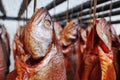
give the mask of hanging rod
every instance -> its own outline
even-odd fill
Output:
[[[46,6],[47,10],[49,10],[57,6],[65,1],[67,0],[56,0],[55,3],[56,5],[54,7],[54,0]]]
[[[2,15],[6,16],[6,12],[2,3],[2,0],[0,0],[0,11],[4,14]]]
[[[83,5],[83,9],[81,10],[80,8],[81,4],[73,8],[68,10],[69,13],[67,14],[69,15],[73,13],[75,13],[79,11],[81,11],[85,9],[90,8],[91,4],[90,6],[90,0],[82,4]],[[59,18],[65,16],[66,16],[66,11],[63,12],[56,15],[55,14],[55,18]],[[110,1],[111,0],[97,0],[97,4],[99,4]],[[54,14],[52,17],[53,19]],[[93,7],[93,4],[92,5]]]
[[[110,9],[110,4],[106,4],[108,5],[102,6],[97,8],[96,11],[97,13],[103,11],[106,11]],[[120,1],[117,1],[112,4],[112,9],[115,9],[120,7]],[[81,12],[82,16],[85,16],[90,14],[90,11],[88,10],[89,11]],[[73,15],[73,18],[77,18],[78,17],[78,13],[71,14]],[[59,19],[56,21],[60,21],[65,19],[65,15],[64,17],[57,18]],[[91,13],[93,13],[93,8],[92,11]],[[103,10],[102,9],[103,7]]]
[[[8,16],[0,16],[0,19],[5,20],[13,20],[26,21],[27,20],[28,21],[30,19],[16,17]]]
[[[22,4],[21,5],[20,9],[18,13],[18,17],[21,17],[24,12],[25,11],[32,0],[28,0],[28,4],[26,5],[27,0],[23,0]]]
[[[120,24],[120,20],[115,20],[117,21],[111,21],[111,24]],[[89,22],[83,22],[82,25],[87,25],[85,27],[89,25],[91,23]],[[65,26],[66,22],[62,22],[61,25],[63,28]],[[109,22],[108,21],[108,23],[109,23]]]
[[[120,24],[120,20],[115,20],[117,21],[111,21],[111,24]],[[83,24],[89,25],[91,23],[89,22],[84,22]],[[109,21],[108,22],[109,24]]]
[[[104,17],[108,17],[109,15],[109,11],[108,13],[104,13],[104,14],[97,15],[98,18]],[[120,10],[116,10],[118,11],[115,11],[111,13],[112,15],[113,16],[120,15]],[[90,20],[88,19],[93,19],[93,15],[92,18],[88,17],[86,18],[82,18],[83,21]]]

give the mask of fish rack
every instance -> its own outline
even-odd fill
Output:
[[[84,24],[85,24],[89,23],[87,21],[93,18],[93,15],[92,17],[88,16],[90,17],[85,17],[83,16],[86,16],[94,13],[94,4],[92,4],[91,5],[91,1],[94,2],[94,0],[90,0],[88,0],[88,1],[78,5],[78,6],[73,7],[73,8],[68,10],[68,16],[69,15],[73,15],[72,16],[73,20],[74,19],[78,18],[78,14],[80,11],[83,17],[82,18],[81,16],[79,16],[79,20],[80,18]],[[29,4],[30,4],[32,0],[23,0],[20,7],[18,14],[18,17],[6,16],[6,11],[3,4],[2,5],[2,1],[0,0],[0,11],[1,11],[3,15],[0,15],[0,19],[7,20],[21,20],[25,21],[30,19],[28,18],[21,18],[21,17],[27,8]],[[97,4],[96,13],[103,12],[103,14],[101,14],[97,15],[98,18],[105,17],[109,17],[109,11],[108,13],[104,13],[103,11],[107,11],[110,10],[110,6],[111,4],[110,2],[111,0],[101,0],[97,0]],[[116,11],[113,10],[119,8],[120,8],[120,1],[118,0],[112,0],[113,1],[115,2],[112,2],[112,11],[111,15],[112,14],[111,16],[118,16],[120,13],[120,9]],[[54,18],[62,24],[60,25],[65,25],[66,21],[65,23],[66,15],[66,13],[67,11],[63,11],[65,12],[62,12],[58,14],[53,15],[52,18]],[[50,10],[67,1],[68,0],[55,0],[51,2],[45,6],[47,9],[48,10]],[[117,21],[111,21],[112,24],[119,24],[120,22],[120,20],[115,20]],[[106,4],[104,3],[109,3],[105,5],[100,7],[97,7],[98,6],[102,4]],[[87,9],[89,9],[89,10],[85,11],[83,11]],[[70,20],[70,16],[68,18],[68,20]],[[90,8],[92,5],[93,9]],[[82,8],[82,10],[80,6],[84,7]],[[91,11],[91,13],[90,13],[90,9]],[[55,6],[54,4],[55,1]]]

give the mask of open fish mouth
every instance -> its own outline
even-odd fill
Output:
[[[43,57],[42,57],[35,59],[31,57],[28,59],[27,58],[26,64],[30,65],[31,66],[38,64],[45,58]]]

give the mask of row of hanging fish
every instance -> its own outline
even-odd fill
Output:
[[[66,66],[67,80],[119,80],[120,78],[120,61],[118,57],[120,57],[120,39],[117,35],[112,25],[108,23],[107,22],[104,18],[99,19],[101,20],[96,20],[95,23],[95,25],[91,24],[87,27],[86,28],[78,27],[75,22],[72,21],[68,23],[67,24],[62,31],[60,37],[61,35],[61,42],[64,56],[65,66]]]
[[[25,26],[20,26],[15,35],[12,47],[14,56],[15,64],[15,70],[9,73],[7,77],[7,80],[119,80],[120,78],[120,61],[118,57],[120,56],[119,54],[120,50],[120,40],[118,36],[116,34],[112,26],[113,25],[108,24],[104,18],[97,20],[95,25],[92,24],[85,28],[80,27],[75,21],[71,21],[67,23],[63,30],[59,23],[55,22],[53,22],[51,17],[47,10],[46,9],[42,7],[35,12],[32,17]]]

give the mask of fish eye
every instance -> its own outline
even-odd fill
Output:
[[[46,19],[45,18],[44,24],[46,28],[49,28],[51,24],[50,20]]]

